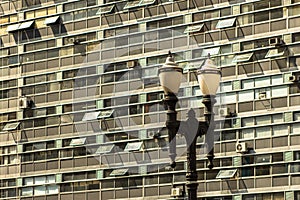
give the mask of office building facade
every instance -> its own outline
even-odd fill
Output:
[[[300,91],[299,87],[300,73],[298,66],[300,59],[300,0],[139,0],[131,1],[99,0],[15,0],[0,2],[0,45],[0,199],[45,200],[169,199],[173,187],[184,189],[186,168],[185,141],[181,135],[177,135],[177,165],[174,171],[169,169],[168,144],[165,126],[166,114],[162,103],[163,91],[159,84],[157,70],[165,61],[169,49],[174,54],[176,62],[185,70],[179,93],[178,118],[185,120],[187,111],[192,107],[196,112],[197,118],[203,119],[204,106],[201,102],[202,97],[194,71],[202,65],[208,54],[221,69],[222,79],[215,108],[216,120],[214,169],[210,170],[206,167],[207,161],[203,152],[203,139],[199,139],[197,153],[198,193],[199,199],[212,200],[300,200]]]

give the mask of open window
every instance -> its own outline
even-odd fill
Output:
[[[252,53],[242,54],[235,56],[232,61],[234,63],[245,62],[249,61],[252,57],[253,55],[253,51]]]
[[[127,168],[123,169],[117,169],[113,170],[110,174],[110,176],[123,176],[127,174],[129,169]]]
[[[101,111],[96,111],[98,112],[93,112],[85,113],[85,114],[82,119],[82,121],[84,121],[97,120],[99,115],[100,115]]]
[[[86,138],[75,138],[77,139],[72,139],[70,143],[70,146],[77,146],[84,145],[86,141]]]
[[[202,52],[201,57],[207,57],[209,53],[210,55],[211,56],[218,55],[220,51],[220,47],[213,47],[215,48],[204,49]]]
[[[201,31],[204,26],[204,24],[199,24],[201,25],[193,25],[189,26],[185,29],[184,33],[189,34],[189,33],[193,33]]]
[[[103,154],[112,152],[113,148],[114,150],[115,145],[113,144],[105,144],[107,145],[102,145],[97,149],[96,154]]]
[[[237,169],[227,169],[225,170],[220,170],[216,177],[216,179],[229,179],[235,177],[236,173],[237,173]]]
[[[235,26],[236,22],[236,18],[231,18],[229,19],[219,20],[216,26],[217,29],[229,28]]]
[[[135,142],[131,143],[127,143],[127,144],[124,150],[125,151],[129,152],[130,151],[138,151],[142,148],[143,142]]]
[[[13,123],[9,123],[4,126],[3,131],[11,131],[17,129],[20,124],[20,122],[17,122]]]
[[[116,5],[107,5],[109,6],[104,6],[99,8],[96,14],[99,15],[104,14],[111,13],[115,6]]]

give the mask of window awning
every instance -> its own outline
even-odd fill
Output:
[[[107,5],[109,6],[100,7],[97,12],[96,14],[98,14],[96,15],[104,14],[112,12],[113,9],[115,5]]]
[[[86,138],[75,138],[77,139],[72,139],[70,143],[70,146],[84,145],[86,140]]]
[[[29,22],[25,22],[21,23],[18,29],[19,30],[27,29],[32,27],[34,23],[34,21],[27,21]]]
[[[235,56],[232,61],[233,63],[244,62],[249,61],[253,55],[253,53],[246,53],[248,54],[243,54]]]
[[[233,27],[235,25],[236,19],[237,18],[231,18],[229,19],[219,20],[216,26],[217,29],[227,28],[229,27]]]
[[[99,119],[98,118],[99,114],[100,116],[101,111],[96,111],[98,112],[93,112],[85,113],[85,114],[82,119],[82,121],[86,121]]]
[[[156,0],[141,0],[140,2],[140,6],[150,5],[155,3]]]
[[[59,20],[60,16],[53,16],[55,17],[50,17],[45,19],[44,24],[47,25],[56,24]]]
[[[127,3],[124,7],[124,9],[128,9],[136,7],[139,7],[140,5],[140,0],[136,0],[138,1],[131,1],[127,2]]]
[[[189,26],[185,29],[184,33],[192,33],[201,31],[202,27],[203,29],[204,24],[199,24],[201,25],[193,25]]]
[[[277,49],[270,49],[266,55],[265,58],[270,58],[284,56],[286,51],[284,50],[286,49],[279,49],[275,48]]]
[[[128,172],[128,168],[124,168],[126,169],[117,169],[113,170],[110,174],[110,176],[120,176],[124,175]]]
[[[4,126],[3,131],[9,131],[14,130],[19,126],[20,122],[17,122],[13,123],[9,123]]]
[[[214,55],[218,55],[220,50],[220,47],[213,47],[215,48],[204,49],[202,52],[201,56],[203,57],[207,57],[209,53],[212,57]]]
[[[110,153],[113,149],[115,145],[113,144],[109,144],[107,145],[102,145],[97,149],[96,154],[101,154]]]
[[[101,111],[99,115],[98,114],[98,119],[100,119],[107,118],[112,116],[114,112],[114,110],[110,110],[106,111]]]
[[[6,30],[6,32],[13,32],[18,30],[19,26],[19,24],[12,24],[14,25],[9,25]]]
[[[125,147],[124,151],[137,151],[141,149],[143,142],[135,142],[131,143],[127,143],[126,147]]]
[[[237,171],[237,169],[232,169],[230,170],[220,170],[216,177],[218,179],[224,179],[233,178],[235,175]]]

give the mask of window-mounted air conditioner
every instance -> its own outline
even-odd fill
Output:
[[[172,188],[171,191],[171,196],[174,197],[178,197],[182,195],[182,189],[180,188]]]
[[[272,46],[279,46],[284,45],[284,41],[280,38],[276,37],[277,38],[270,38],[269,41],[269,45]]]
[[[236,152],[239,153],[243,153],[248,151],[247,147],[247,143],[243,142],[239,142],[237,143],[236,144]]]
[[[229,108],[219,108],[218,111],[219,116],[224,117],[229,116],[230,112],[229,113]]]

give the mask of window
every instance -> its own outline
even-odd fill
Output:
[[[84,145],[86,141],[86,138],[78,138],[76,139],[72,139],[70,143],[70,146]]]
[[[234,63],[243,62],[249,61],[252,57],[253,55],[253,53],[246,53],[248,54],[244,54],[238,55],[234,57],[232,62]]]
[[[100,114],[102,112],[100,111],[96,112],[85,113],[83,119],[82,117],[82,121],[96,120]]]
[[[126,147],[125,147],[124,151],[139,151],[141,149],[143,142],[136,142],[132,143],[127,143]]]
[[[235,175],[237,171],[237,169],[233,169],[231,170],[220,170],[216,177],[218,179],[222,179],[233,178]]]
[[[139,7],[140,3],[140,0],[134,0],[136,1],[132,1],[126,2],[128,3],[124,6],[124,10],[127,9],[134,8],[135,7]]]
[[[265,58],[270,58],[284,56],[285,54],[286,49],[285,51],[285,49],[281,49],[275,48],[277,49],[270,49],[266,55]]]
[[[102,145],[97,149],[96,154],[101,154],[110,153],[113,149],[115,146],[114,144],[109,144],[107,145]]]
[[[113,170],[110,174],[110,176],[120,176],[124,175],[128,172],[128,168],[126,169],[117,169]]]
[[[99,15],[108,13],[112,12],[113,9],[115,5],[110,5],[108,6],[100,7],[96,14]]]
[[[230,18],[232,19],[219,20],[216,26],[217,29],[226,28],[234,26],[236,21],[236,18]]]
[[[13,32],[18,30],[19,26],[19,24],[12,24],[14,25],[9,25],[6,30],[6,32]]]
[[[207,57],[209,53],[212,57],[214,55],[218,55],[220,51],[220,47],[213,47],[215,48],[205,49],[203,50],[201,56],[203,57]]]
[[[201,25],[192,25],[187,27],[184,31],[184,33],[193,33],[201,31],[202,27],[203,29],[204,24],[199,24]]]
[[[101,111],[99,115],[98,114],[98,119],[108,118],[111,117],[114,112],[114,110],[109,110],[107,111]]]
[[[20,122],[17,122],[13,123],[9,123],[4,126],[3,131],[9,131],[14,130],[19,126]]]

